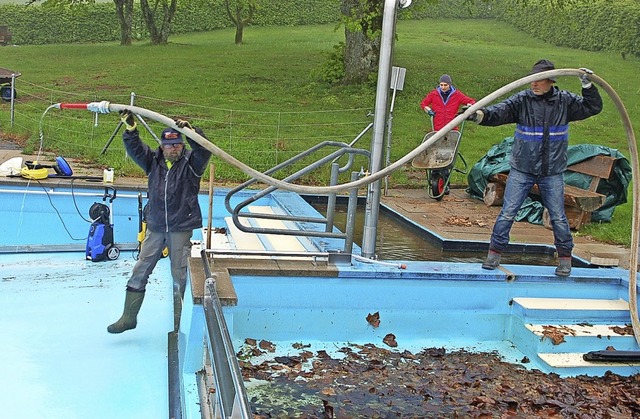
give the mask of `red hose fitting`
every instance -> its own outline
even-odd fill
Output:
[[[86,110],[87,108],[88,103],[60,103],[59,106],[60,109],[77,109]]]

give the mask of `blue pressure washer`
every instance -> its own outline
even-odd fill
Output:
[[[94,203],[89,210],[89,216],[92,221],[87,239],[86,252],[86,259],[95,262],[106,260],[116,260],[120,254],[120,249],[114,245],[113,220],[112,204],[116,197],[116,189],[112,187],[105,187],[105,191],[103,197],[103,203]],[[109,205],[104,204],[109,198]]]

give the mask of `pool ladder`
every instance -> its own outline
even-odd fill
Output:
[[[232,222],[240,231],[257,234],[276,234],[285,235],[344,239],[344,246],[341,251],[348,254],[352,252],[357,203],[358,199],[356,188],[349,190],[347,210],[346,232],[334,231],[334,220],[337,197],[335,193],[327,195],[327,214],[325,218],[280,214],[264,214],[240,211],[246,207],[276,190],[275,186],[270,186],[258,192],[238,204],[232,209],[231,198],[235,195],[258,181],[255,179],[251,179],[229,191],[225,198],[225,206],[228,212],[232,214]],[[325,165],[330,164],[330,186],[336,185],[340,174],[352,169],[356,155],[361,155],[370,160],[370,151],[351,147],[368,129],[370,125],[350,144],[332,141],[324,141],[293,157],[282,163],[275,166],[263,173],[270,175],[307,157],[323,148],[336,146],[336,150],[283,179],[288,182],[292,182],[313,171]],[[241,223],[240,218],[263,219],[320,224],[325,227],[311,230],[271,228],[263,228],[252,226],[247,226]],[[351,172],[351,181],[357,180],[366,173],[362,170]],[[340,166],[336,160],[346,155],[348,159],[344,166]]]

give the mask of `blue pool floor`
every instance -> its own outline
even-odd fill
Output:
[[[145,300],[138,319],[138,328],[119,335],[108,334],[106,327],[121,316],[128,276],[135,262],[130,252],[123,252],[118,260],[96,263],[84,260],[84,253],[66,253],[3,255],[0,259],[0,327],[2,331],[2,361],[0,365],[0,417],[16,419],[163,418],[168,416],[167,375],[167,334],[173,329],[172,288],[170,279],[160,277],[170,270],[163,259],[150,279]]]

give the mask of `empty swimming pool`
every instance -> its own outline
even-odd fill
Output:
[[[224,314],[236,351],[243,347],[247,339],[272,342],[277,349],[271,356],[298,353],[296,347],[333,352],[347,343],[384,345],[383,338],[393,333],[398,345],[392,351],[413,351],[435,346],[499,352],[511,363],[528,356],[532,362],[526,366],[565,375],[600,374],[609,369],[627,375],[639,371],[637,366],[590,365],[581,361],[581,354],[614,343],[617,349],[637,349],[634,338],[608,332],[609,339],[601,338],[609,326],[629,323],[625,271],[618,269],[576,269],[569,279],[558,280],[549,266],[505,265],[505,271],[484,272],[477,263],[395,260],[372,264],[355,260],[330,265],[323,257],[293,258],[236,256],[215,256],[211,261],[216,268],[228,273],[238,304],[224,307]],[[168,417],[171,400],[168,384],[170,360],[176,355],[169,350],[168,335],[173,331],[172,294],[166,260],[154,273],[136,329],[118,336],[108,335],[105,327],[120,315],[124,286],[134,262],[138,227],[137,190],[119,190],[113,205],[115,236],[123,251],[117,260],[101,262],[86,261],[84,247],[89,224],[81,215],[95,202],[102,202],[102,188],[71,189],[32,184],[2,187],[0,203],[2,252],[0,294],[6,357],[0,369],[0,400],[10,418],[101,418]],[[183,308],[178,339],[179,412],[188,418],[200,417],[201,402],[195,374],[204,369],[204,310],[198,297],[203,291],[190,288]],[[237,249],[248,242],[272,250],[291,245],[276,237],[229,237],[233,229],[222,205],[224,190],[215,194],[212,226],[227,232],[216,237],[215,244]],[[316,215],[316,211],[295,194],[277,193],[256,202],[257,206],[284,213],[293,211]],[[567,337],[566,345],[553,345],[542,336],[541,328],[550,323],[578,329],[578,324],[591,324],[592,330]],[[306,239],[303,247],[313,245],[318,253],[336,246],[324,240]],[[381,325],[373,327],[366,317],[378,312]],[[194,237],[197,246],[205,238],[202,231]],[[202,284],[202,278],[191,278],[191,283]],[[208,197],[202,196],[203,208],[207,208]]]

